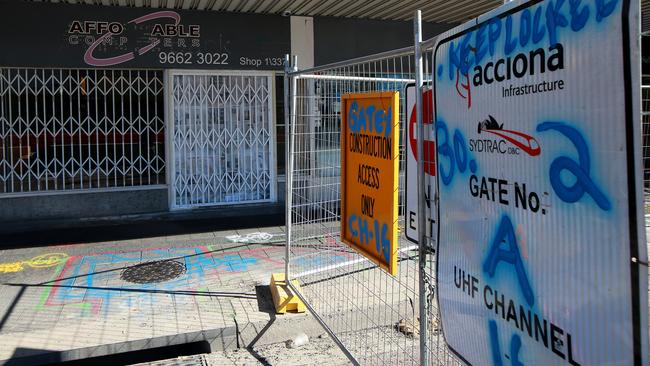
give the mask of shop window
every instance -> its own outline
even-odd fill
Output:
[[[11,69],[3,67],[0,71],[0,193],[26,193],[165,184],[165,164],[164,91],[161,71],[117,70]]]

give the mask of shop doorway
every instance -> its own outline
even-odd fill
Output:
[[[167,160],[171,162],[170,177],[170,200],[172,209],[177,209],[262,202],[272,202],[276,200],[276,186],[274,116],[275,99],[272,73],[265,73],[226,71],[173,71],[169,73],[169,89],[170,153]]]

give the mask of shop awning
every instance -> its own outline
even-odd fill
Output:
[[[504,0],[45,0],[52,2],[63,2],[67,3],[141,7],[243,12],[308,16],[327,16],[393,20],[407,20],[412,18],[415,10],[420,9],[423,13],[423,20],[431,22],[446,23],[457,23],[465,21],[497,7],[502,4]],[[642,16],[642,31],[650,31],[650,0],[641,0]]]

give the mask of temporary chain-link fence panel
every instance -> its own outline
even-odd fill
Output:
[[[420,267],[419,247],[405,237],[406,191],[418,188],[412,184],[406,185],[405,151],[412,148],[404,129],[409,122],[405,89],[416,82],[416,57],[413,47],[301,71],[294,70],[287,73],[286,87],[287,117],[289,121],[287,165],[287,246],[287,271],[290,279],[298,280],[301,287],[300,295],[312,313],[354,363],[371,365],[386,364],[420,364],[422,352],[426,352],[427,363],[435,365],[458,365],[462,364],[444,343],[436,297],[436,257],[433,249],[426,249],[426,266]],[[399,240],[399,272],[395,278],[340,241],[341,211],[341,95],[372,91],[400,91],[400,122],[398,211]],[[433,137],[433,93],[427,93],[431,80],[432,50],[435,40],[422,42],[423,77],[422,104],[424,136]],[[646,218],[650,215],[650,85],[642,87],[643,163]],[[469,100],[469,80],[464,80],[462,74],[456,87],[460,96]],[[428,152],[425,144],[422,154],[424,167],[436,167],[435,152]],[[436,248],[436,233],[426,235],[426,248]],[[436,203],[435,193],[430,192],[427,198]],[[420,302],[426,310],[426,317],[421,317]],[[426,332],[420,330],[420,323],[426,324]],[[424,279],[424,287],[420,286],[420,278]]]
[[[289,74],[291,88],[288,98],[292,106],[290,114],[291,130],[287,180],[290,215],[287,225],[290,243],[289,264],[290,278],[299,280],[306,303],[327,329],[340,341],[350,357],[362,364],[420,364],[419,300],[431,302],[432,296],[419,297],[418,247],[404,237],[404,203],[405,187],[404,166],[406,110],[405,87],[415,82],[414,55],[412,47],[328,66]],[[340,157],[341,129],[340,101],[343,94],[372,91],[396,91],[400,92],[399,199],[399,273],[395,278],[340,241],[341,165]],[[446,348],[436,322],[435,308],[429,306],[432,321],[429,333],[431,359],[438,364],[446,364],[454,360]],[[436,283],[427,278],[428,283]]]

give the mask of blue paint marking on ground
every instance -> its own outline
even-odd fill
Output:
[[[62,280],[56,283],[57,289],[55,301],[59,303],[91,302],[99,303],[105,315],[109,311],[111,301],[118,298],[129,307],[134,296],[149,299],[154,303],[156,297],[151,294],[155,291],[194,291],[205,285],[206,273],[221,270],[228,272],[236,272],[248,270],[249,266],[258,263],[258,258],[243,258],[238,255],[229,255],[219,258],[206,255],[204,248],[170,248],[168,249],[156,249],[139,252],[112,254],[102,254],[86,256],[79,258],[64,275]],[[184,262],[186,270],[183,274],[176,278],[165,282],[146,284],[125,283],[120,277],[120,273],[127,267],[146,262],[165,259],[173,259]]]

